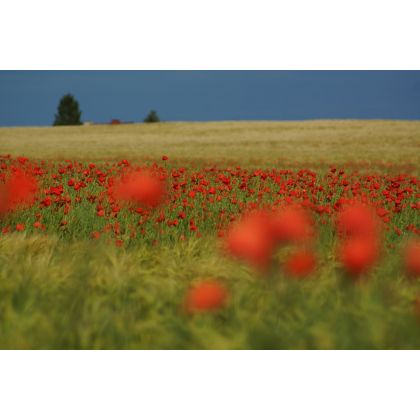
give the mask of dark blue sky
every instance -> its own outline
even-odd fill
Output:
[[[107,122],[114,117],[127,121],[141,121],[150,109],[156,109],[162,120],[171,121],[245,120],[295,120],[329,118],[376,119],[420,119],[420,71],[0,71],[0,126],[48,125],[52,123],[60,97],[67,93],[72,93],[80,103],[83,121]]]

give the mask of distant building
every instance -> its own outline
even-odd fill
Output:
[[[134,124],[134,122],[132,121],[123,121],[119,119],[113,119],[108,122],[103,122],[85,121],[84,120],[83,125],[89,126],[92,125],[109,125]]]

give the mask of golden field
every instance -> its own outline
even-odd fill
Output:
[[[153,124],[99,125],[72,127],[42,127],[0,128],[0,154],[24,155],[30,158],[103,160],[123,158],[157,160],[164,154],[169,156],[173,160],[228,162],[246,164],[269,165],[275,163],[340,164],[348,162],[357,163],[387,163],[419,166],[420,160],[420,121],[383,121],[318,120],[301,122],[209,122],[201,123],[173,122]]]

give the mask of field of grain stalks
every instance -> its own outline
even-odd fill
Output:
[[[246,122],[174,123],[42,128],[0,128],[0,348],[19,349],[420,349],[420,284],[417,269],[420,197],[419,178],[420,122],[384,121],[314,121],[306,122]],[[343,255],[341,250],[356,238],[343,238],[337,228],[337,219],[347,206],[365,205],[353,211],[370,220],[365,207],[375,215],[375,240],[365,238],[376,250],[366,261],[365,255]],[[305,211],[310,219],[311,237],[277,244],[254,241],[265,227],[259,216],[298,224],[294,217],[280,212],[293,204],[293,212]],[[156,205],[143,198],[122,204],[114,191],[128,171],[135,172],[139,183],[159,181],[165,188]],[[303,250],[312,257],[311,264],[291,264],[291,258]],[[23,189],[30,197],[21,198]]]
[[[233,122],[177,123],[111,125],[99,125],[70,127],[0,128],[0,154],[24,155],[30,158],[45,159],[84,159],[96,161],[100,160],[137,159],[159,160],[163,154],[170,154],[171,161],[190,162],[200,162],[250,164],[264,166],[276,164],[302,164],[309,165],[359,163],[414,165],[420,165],[420,121],[358,121],[348,120],[337,121],[321,120],[301,122]]]

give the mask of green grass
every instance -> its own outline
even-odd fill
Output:
[[[139,218],[123,210],[118,217],[122,230],[123,247],[115,247],[115,237],[104,235],[98,242],[89,238],[91,231],[100,230],[110,221],[95,216],[95,206],[84,201],[69,214],[67,228],[60,228],[59,223],[64,217],[62,211],[28,209],[0,221],[0,227],[26,223],[26,231],[0,235],[0,348],[23,349],[284,349],[420,349],[420,324],[413,311],[413,301],[420,293],[420,281],[404,277],[399,251],[408,236],[398,237],[392,230],[385,235],[383,261],[358,284],[346,278],[335,258],[334,250],[336,239],[329,223],[321,227],[316,247],[319,257],[319,268],[310,278],[298,281],[287,279],[278,268],[269,276],[261,276],[245,264],[229,259],[220,251],[214,222],[210,219],[200,227],[202,238],[190,233],[187,219],[176,233],[165,224],[160,233],[151,222],[145,226],[146,234],[130,240],[129,229]],[[405,171],[418,172],[420,122],[397,122],[319,121],[303,123],[176,123],[111,127],[0,129],[0,153],[48,159],[54,168],[63,157],[86,162],[125,158],[143,161],[158,159],[164,154],[170,155],[169,168],[184,165],[200,169],[211,163],[225,165],[234,162],[244,167],[281,168],[315,167],[322,176],[328,163],[382,173]],[[217,313],[189,316],[183,310],[184,293],[192,283],[203,278],[219,278],[229,290],[229,301],[226,308]],[[418,211],[408,210],[396,216],[395,225],[403,228],[410,223],[419,226]],[[45,233],[32,227],[37,211],[44,215]],[[199,217],[201,210],[196,207],[189,216]],[[223,205],[215,203],[211,209],[215,214]],[[179,230],[185,231],[186,239],[179,241]],[[87,191],[96,192],[95,185],[89,185]],[[252,201],[244,193],[241,199]]]
[[[129,250],[103,245],[93,247],[88,241],[67,243],[52,237],[15,235],[0,240],[1,264],[0,274],[1,348],[13,348],[150,349],[231,349],[300,348],[349,349],[420,348],[419,324],[412,314],[411,303],[420,287],[398,273],[399,258],[394,254],[371,275],[367,283],[356,285],[343,278],[335,264],[327,260],[312,278],[300,282],[287,279],[280,274],[270,281],[259,278],[245,266],[227,260],[216,252],[211,239],[192,239],[175,247],[164,245],[156,249],[141,245]],[[189,316],[183,312],[181,303],[186,289],[193,280],[210,276],[222,279],[230,290],[230,301],[227,308],[216,314]]]

